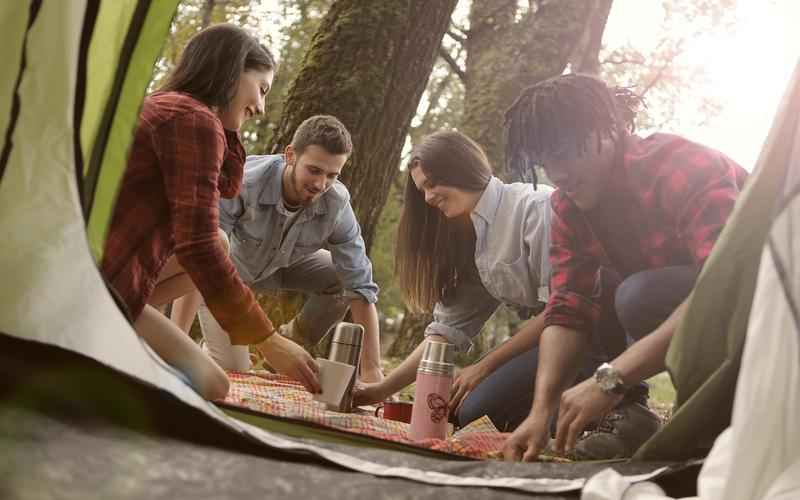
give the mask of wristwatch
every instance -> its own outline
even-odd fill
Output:
[[[602,363],[596,370],[594,376],[595,380],[602,391],[610,395],[624,395],[627,389],[623,382],[620,374],[618,370],[608,363]]]

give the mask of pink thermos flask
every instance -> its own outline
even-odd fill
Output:
[[[414,405],[413,406],[409,432],[409,439],[418,440],[432,438],[443,439],[447,437],[448,421],[448,406],[454,370],[453,358],[454,354],[454,345],[444,342],[426,341],[422,358],[417,371]]]

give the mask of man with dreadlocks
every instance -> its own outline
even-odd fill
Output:
[[[540,166],[557,188],[551,198],[553,213],[550,256],[553,271],[546,309],[531,413],[507,441],[504,451],[506,459],[533,461],[548,443],[550,423],[557,413],[555,451],[573,450],[582,458],[628,457],[658,429],[658,419],[646,408],[647,388],[643,380],[664,370],[666,352],[674,330],[684,314],[686,297],[732,210],[747,172],[721,153],[674,135],[657,133],[643,139],[633,134],[633,120],[641,100],[628,89],[612,88],[593,76],[571,74],[549,79],[526,89],[507,112],[507,157],[511,170],[536,182],[535,166]],[[593,374],[580,371],[582,356],[600,341],[609,361],[598,366]],[[616,336],[609,332],[609,323],[619,331]],[[582,435],[590,424],[596,424],[592,432]]]

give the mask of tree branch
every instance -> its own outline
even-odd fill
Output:
[[[637,56],[631,57],[624,56],[614,57],[613,55],[600,61],[600,65],[618,65],[631,64],[642,65],[646,63],[645,58],[640,54],[635,55]]]
[[[591,3],[591,11],[587,20],[585,29],[581,38],[574,48],[573,53],[570,59],[574,72],[598,74],[600,69],[599,54],[602,44],[602,39],[612,5],[612,0],[596,0]]]
[[[463,82],[465,82],[466,75],[464,69],[459,66],[457,62],[444,48],[440,46],[439,49],[439,56],[451,67],[453,71],[459,78]]]
[[[215,8],[216,0],[206,0],[204,5],[202,9],[201,24],[201,28],[205,28],[209,26],[211,22],[212,14]]]
[[[461,44],[463,44],[467,41],[467,37],[468,36],[457,33],[452,29],[451,29],[446,32],[446,36],[447,35],[455,41]]]
[[[670,55],[661,66],[660,66],[655,75],[651,80],[644,88],[640,94],[642,98],[659,82],[673,62],[676,57],[682,52],[682,47],[685,39],[680,39],[677,43]]]

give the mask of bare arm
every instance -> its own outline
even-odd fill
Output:
[[[629,385],[637,383],[657,374],[664,370],[667,351],[672,338],[680,323],[685,315],[688,304],[688,298],[683,301],[663,323],[650,334],[635,343],[614,360],[611,363],[620,373],[625,384]]]
[[[364,336],[362,344],[362,354],[360,366],[361,370],[361,379],[365,382],[380,382],[383,378],[381,367],[381,361],[378,314],[375,305],[370,303],[359,297],[350,301],[350,308],[352,316],[354,322],[364,327]]]
[[[578,372],[580,360],[588,344],[588,340],[585,334],[560,326],[554,325],[546,328],[542,334],[540,343],[539,360],[531,416],[550,418],[555,410],[562,392],[573,383]]]
[[[555,450],[572,449],[581,433],[589,423],[598,420],[620,402],[622,396],[604,393],[591,377],[563,393],[559,412],[558,431],[555,444]],[[672,336],[683,318],[687,308],[688,298],[653,332],[631,346],[611,363],[620,372],[623,382],[627,385],[633,385],[664,370],[666,355]]]
[[[367,384],[358,388],[354,394],[357,405],[371,404],[382,401],[415,381],[416,377],[416,371],[420,362],[424,348],[425,343],[423,340],[417,347],[398,367],[391,371],[389,375],[380,382],[375,384]],[[436,335],[427,336],[425,341],[430,340],[446,342],[446,338]]]
[[[453,383],[450,404],[452,411],[458,411],[463,401],[483,380],[500,367],[516,356],[536,346],[539,342],[544,326],[544,314],[541,314],[524,323],[519,331],[509,340],[476,363],[461,370]]]
[[[517,333],[509,340],[483,358],[480,362],[485,363],[491,373],[514,357],[534,347],[538,344],[541,337],[544,326],[544,314],[539,314],[524,323]]]
[[[545,328],[540,339],[539,362],[536,378],[534,397],[531,413],[527,418],[514,432],[504,446],[504,455],[507,460],[535,460],[547,444],[549,436],[549,423],[555,412],[562,392],[574,381],[578,371],[578,363],[588,344],[588,340],[585,334],[557,325]]]

